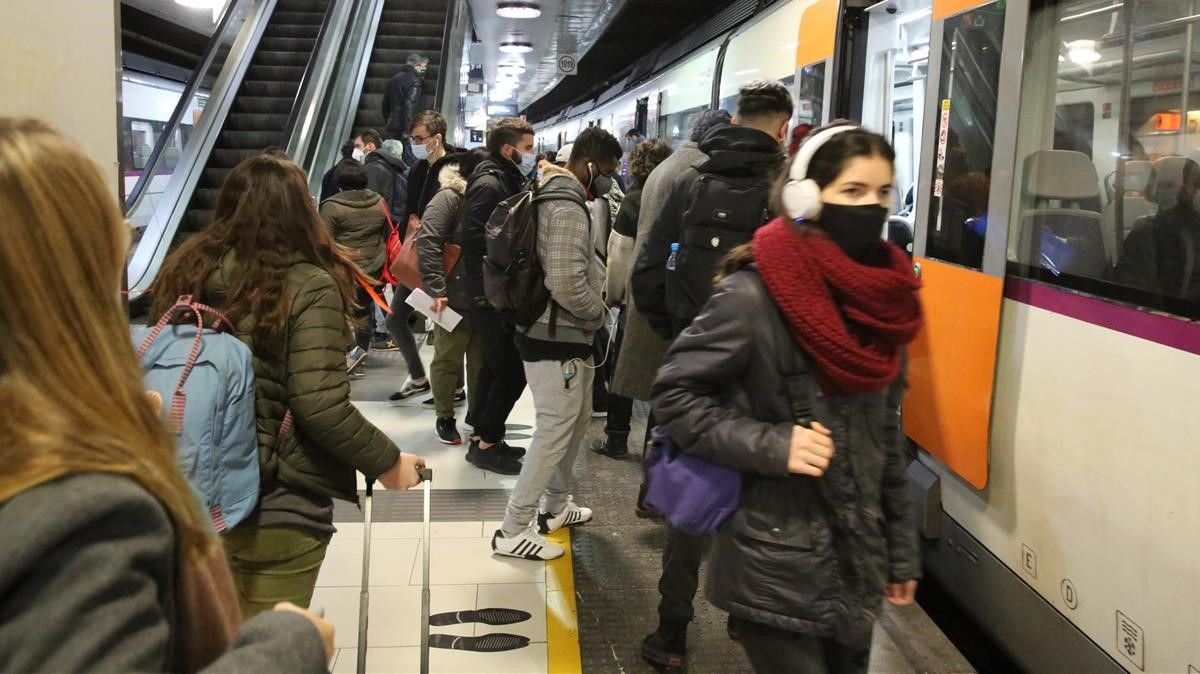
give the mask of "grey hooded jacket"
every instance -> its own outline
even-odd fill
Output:
[[[458,164],[446,164],[441,168],[438,179],[442,187],[429,202],[425,209],[416,243],[425,292],[432,297],[446,297],[449,301],[449,306],[469,320],[469,313],[473,306],[472,297],[464,278],[464,265],[461,258],[447,276],[444,270],[443,248],[448,242],[462,246],[462,226],[465,215],[465,193],[467,180],[461,175]]]
[[[529,338],[547,341],[592,344],[594,334],[603,324],[606,310],[603,299],[604,270],[594,248],[589,212],[570,199],[544,201],[538,204],[538,253],[545,275],[545,284],[551,295],[547,308],[533,325],[520,330]],[[574,192],[581,201],[587,199],[582,185],[571,172],[553,165],[546,165],[539,183],[539,190],[558,190]]]

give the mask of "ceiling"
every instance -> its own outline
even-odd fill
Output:
[[[522,97],[520,109],[532,120],[542,119],[571,104],[581,97],[599,92],[627,68],[655,49],[670,44],[694,29],[730,4],[730,0],[627,0],[621,10],[606,22],[603,34],[579,61],[578,74],[536,89],[533,95]]]
[[[554,87],[561,79],[557,72],[557,60],[560,55],[587,52],[629,0],[538,0],[537,4],[542,11],[539,17],[531,19],[504,18],[497,15],[497,0],[470,0],[474,31],[479,42],[471,48],[471,64],[482,65],[485,79],[490,91],[500,78],[497,69],[498,64],[515,62],[523,65],[526,70],[519,77],[519,85],[507,102],[515,102],[517,109],[523,108]],[[534,51],[521,55],[510,55],[499,51],[501,43],[512,40],[530,42]],[[502,102],[493,96],[493,103]]]
[[[121,4],[130,6],[176,25],[189,29],[210,37],[216,26],[214,19],[214,10],[209,8],[200,8],[185,6],[173,0],[121,0]],[[215,14],[219,19],[221,7],[217,7]],[[226,4],[229,0],[223,0]]]

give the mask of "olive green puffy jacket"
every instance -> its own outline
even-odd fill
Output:
[[[324,269],[296,257],[288,272],[285,299],[290,304],[285,358],[263,358],[254,347],[252,332],[255,316],[247,316],[237,321],[238,336],[251,348],[256,382],[256,420],[263,485],[272,485],[275,480],[292,489],[352,501],[357,500],[355,469],[371,480],[390,469],[399,458],[399,448],[382,432],[365,419],[351,403],[345,356],[346,334],[345,308],[333,278]],[[236,263],[228,254],[206,282],[205,301],[219,310],[225,306]],[[293,434],[281,444],[277,437],[287,410],[292,410],[295,424]]]

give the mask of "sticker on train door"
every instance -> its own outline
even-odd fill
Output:
[[[945,98],[941,103],[941,113],[939,127],[938,144],[934,188],[934,197],[939,198],[943,196],[943,180],[947,155],[950,100]]]

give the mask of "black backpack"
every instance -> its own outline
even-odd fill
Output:
[[[538,203],[554,200],[571,201],[586,209],[584,202],[574,191],[537,189],[521,192],[499,203],[491,215],[485,228],[486,240],[486,254],[483,261],[483,279],[486,298],[502,319],[517,326],[526,327],[534,324],[545,310],[550,300],[550,293],[546,287],[544,269],[537,253],[538,227]]]
[[[702,171],[689,193],[689,204],[683,214],[678,251],[675,256],[674,271],[668,270],[665,290],[668,313],[680,324],[687,326],[696,316],[712,294],[714,276],[721,261],[732,249],[751,240],[755,231],[771,218],[769,206],[769,177],[765,175],[730,175]]]

